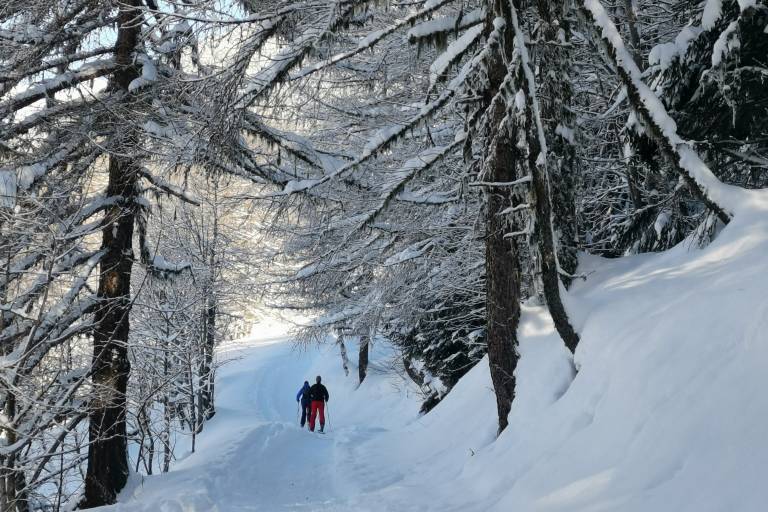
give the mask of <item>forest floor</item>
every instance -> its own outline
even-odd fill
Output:
[[[486,360],[480,361],[430,414],[419,416],[419,398],[413,385],[392,369],[393,354],[382,341],[374,344],[369,375],[358,388],[356,367],[343,373],[337,345],[297,349],[289,338],[270,339],[265,335],[230,343],[218,352],[223,363],[217,378],[217,414],[200,436],[196,452],[174,463],[170,474],[147,477],[133,476],[118,505],[106,509],[122,512],[356,511],[525,512],[649,512],[747,512],[764,510],[768,499],[768,437],[768,292],[768,195],[759,195],[703,250],[688,240],[668,252],[609,260],[583,255],[580,270],[587,278],[574,283],[565,300],[582,339],[574,359],[561,343],[544,308],[525,306],[521,322],[516,394],[507,429],[496,439],[496,408]],[[320,373],[330,392],[328,435],[314,434],[299,428],[295,396],[302,383]],[[349,355],[356,354],[356,343],[349,342]]]

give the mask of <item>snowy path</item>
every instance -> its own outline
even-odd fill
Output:
[[[334,385],[329,383],[331,394],[328,435],[313,434],[298,427],[295,394],[304,378],[308,379],[318,356],[317,351],[305,352],[295,350],[291,341],[284,340],[252,341],[226,348],[222,357],[226,362],[217,379],[217,415],[206,426],[198,441],[196,453],[175,464],[169,474],[142,478],[137,476],[121,497],[121,504],[104,509],[125,512],[200,512],[360,510],[358,494],[373,491],[401,479],[397,471],[376,469],[375,460],[359,460],[355,451],[356,444],[386,430],[353,424],[337,427],[334,423]]]
[[[213,423],[203,437],[204,442],[199,449],[202,454],[223,453],[209,471],[217,475],[216,487],[211,494],[221,510],[237,511],[274,509],[297,510],[305,508],[310,500],[324,502],[333,498],[333,491],[326,482],[310,475],[322,471],[333,456],[333,446],[325,440],[301,430],[295,422],[296,414],[295,402],[291,398],[311,363],[306,355],[293,351],[289,342],[258,346],[246,351],[242,359],[232,362],[221,372],[217,423]]]

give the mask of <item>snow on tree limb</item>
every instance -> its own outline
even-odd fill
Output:
[[[295,67],[301,64],[303,60],[314,48],[316,44],[333,35],[338,27],[344,24],[353,13],[359,1],[334,3],[328,14],[329,21],[322,27],[309,27],[293,42],[270,59],[270,63],[253,78],[253,85],[245,90],[238,101],[238,105],[242,108],[249,106],[260,97],[267,94],[281,83]]]
[[[430,239],[424,241],[420,241],[405,248],[401,251],[386,259],[381,265],[385,267],[388,267],[405,263],[424,256],[434,245],[434,241]]]
[[[27,368],[33,368],[49,349],[65,340],[71,325],[90,311],[98,304],[98,300],[94,295],[85,300],[79,293],[88,286],[88,279],[100,262],[106,251],[99,251],[89,255],[85,262],[84,269],[75,279],[73,283],[58,301],[48,308],[48,312],[43,315],[39,321],[26,321],[13,324],[0,332],[0,344],[12,343],[23,336],[26,337],[22,343],[17,344],[9,355],[0,357],[0,368],[8,368],[21,363]]]
[[[390,187],[387,191],[382,194],[380,203],[371,211],[366,214],[363,221],[360,223],[360,227],[369,225],[375,221],[387,208],[391,201],[399,195],[404,190],[405,186],[419,174],[427,170],[456,150],[461,147],[466,139],[466,135],[462,132],[456,136],[454,141],[446,146],[429,148],[421,153],[417,156],[406,161],[396,173],[400,176],[395,185]]]
[[[246,112],[244,116],[243,129],[247,132],[277,146],[308,164],[326,172],[332,172],[342,165],[337,158],[317,150],[311,142],[306,138],[296,134],[271,127],[264,123],[254,113]]]
[[[38,110],[14,123],[9,123],[0,125],[0,140],[9,140],[13,137],[27,133],[31,130],[41,125],[50,123],[57,119],[68,115],[89,107],[98,101],[96,98],[78,98],[63,102],[57,103],[52,106]]]
[[[429,91],[433,89],[440,78],[445,75],[449,68],[460,60],[483,35],[485,27],[482,25],[475,25],[468,30],[460,37],[450,44],[445,51],[434,61],[430,67],[430,78]]]
[[[441,34],[449,33],[458,30],[466,29],[483,22],[486,14],[484,9],[480,8],[465,14],[459,14],[452,16],[446,16],[422,22],[412,27],[407,33],[408,41],[412,44],[419,43],[423,40],[430,40]]]
[[[27,77],[33,76],[48,70],[65,65],[70,65],[77,62],[85,61],[94,57],[98,57],[112,52],[114,48],[99,48],[72,54],[67,54],[47,60],[34,67],[27,69],[12,69],[11,73],[3,77],[0,77],[0,95],[4,94],[8,91],[21,80]]]
[[[354,170],[380,152],[384,150],[410,130],[433,116],[456,95],[463,86],[468,76],[475,70],[482,60],[482,53],[465,63],[460,72],[440,94],[436,99],[423,106],[418,114],[401,124],[390,126],[380,130],[367,142],[362,152],[356,159],[333,172],[316,179],[295,180],[287,183],[282,191],[264,197],[274,197],[303,192],[327,182],[346,173]]]
[[[292,80],[296,80],[304,77],[330,66],[348,59],[368,49],[372,48],[380,41],[404,27],[412,25],[416,20],[421,19],[443,7],[454,0],[440,0],[437,2],[433,2],[416,12],[410,15],[387,28],[373,32],[358,41],[356,47],[352,50],[340,53],[322,61],[306,67],[300,70],[289,78]]]
[[[657,141],[667,157],[675,166],[692,191],[715,213],[722,222],[727,223],[737,210],[744,196],[737,187],[724,184],[716,177],[691,146],[678,135],[676,124],[668,114],[665,107],[659,99],[643,81],[642,74],[613,22],[599,0],[582,0],[579,11],[588,25],[599,32],[599,40],[626,87],[629,99],[646,127]]]
[[[51,97],[57,92],[64,90],[90,80],[107,75],[119,68],[113,59],[103,59],[84,65],[77,71],[60,74],[53,78],[35,84],[0,104],[0,117],[4,118],[44,98]]]
[[[197,206],[201,205],[200,199],[190,192],[166,181],[162,178],[155,176],[149,169],[142,167],[139,171],[142,177],[151,183],[151,184],[167,193],[176,197],[190,204]]]
[[[0,168],[0,206],[10,207],[14,205],[17,195],[28,190],[39,180],[53,169],[64,163],[79,150],[80,138],[60,145],[57,150],[40,161],[13,169],[6,167]]]

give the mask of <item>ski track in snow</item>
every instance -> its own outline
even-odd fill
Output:
[[[380,467],[367,455],[358,453],[357,444],[387,430],[381,427],[352,424],[337,427],[334,423],[333,399],[344,393],[334,393],[334,383],[328,383],[331,394],[325,435],[310,432],[298,426],[295,396],[304,379],[311,380],[315,370],[311,365],[318,355],[315,350],[303,351],[286,338],[279,340],[251,340],[225,346],[220,356],[225,363],[217,379],[217,413],[198,438],[197,452],[174,464],[170,473],[156,476],[133,475],[118,504],[99,510],[119,512],[204,512],[287,511],[342,511],[361,510],[357,496],[395,483],[403,477],[398,471]],[[415,398],[406,401],[416,411],[419,405]],[[345,383],[350,385],[357,373],[355,368]],[[369,378],[376,380],[376,367],[374,363]],[[393,388],[393,395],[396,400],[399,393]],[[333,363],[338,358],[334,350]]]

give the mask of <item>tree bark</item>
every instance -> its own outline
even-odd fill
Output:
[[[508,215],[501,213],[515,201],[511,187],[490,187],[486,193],[486,231],[485,246],[487,343],[490,372],[496,398],[498,418],[498,434],[508,426],[508,417],[515,394],[515,379],[514,372],[519,358],[517,350],[517,330],[520,314],[520,264],[515,239],[506,235],[512,231]],[[521,156],[516,148],[510,119],[506,115],[506,106],[503,101],[492,101],[500,89],[507,72],[506,62],[511,62],[514,45],[511,30],[507,24],[489,66],[489,86],[483,101],[488,109],[489,126],[497,129],[488,134],[489,139],[485,148],[483,167],[489,182],[511,182],[517,180],[515,163]],[[510,20],[511,4],[506,0],[498,0],[494,6],[494,15]]]
[[[640,51],[641,42],[639,32],[637,26],[637,18],[633,6],[633,0],[624,0],[624,9],[626,17],[630,42],[629,49],[634,60],[639,68],[642,64],[642,57]],[[635,210],[639,210],[645,206],[638,186],[640,175],[639,163],[636,157],[631,157],[627,163],[627,182],[629,194]],[[628,137],[626,143],[632,143],[632,138]]]
[[[163,394],[162,402],[163,408],[163,430],[161,438],[163,445],[163,459],[162,472],[168,472],[173,454],[171,443],[171,410],[170,389],[167,388],[162,390]],[[163,333],[163,378],[166,383],[170,373],[170,353],[171,347],[169,343],[171,332],[171,313],[165,313],[165,329]],[[161,296],[165,299],[165,294],[161,292]]]
[[[212,292],[207,293],[206,307],[203,313],[204,333],[204,338],[202,341],[202,350],[200,366],[198,399],[197,432],[202,431],[204,421],[211,419],[215,415],[214,392],[213,358],[214,354],[217,305]]]
[[[367,371],[369,359],[369,347],[370,341],[369,336],[361,336],[360,342],[359,353],[358,367],[359,373],[359,383],[362,383],[365,378],[367,374]]]
[[[197,435],[197,417],[199,416],[199,412],[196,407],[194,383],[194,373],[192,358],[188,356],[187,365],[187,394],[189,401],[190,415],[191,445],[191,452],[195,454]]]
[[[502,432],[508,424],[508,417],[515,394],[515,379],[514,372],[519,358],[517,350],[517,330],[520,314],[520,304],[519,291],[520,283],[518,255],[516,250],[515,241],[511,238],[505,238],[505,234],[510,231],[509,224],[501,213],[510,203],[510,192],[503,190],[493,190],[488,192],[487,202],[486,235],[486,300],[488,356],[491,376],[497,401],[498,423],[498,433]],[[493,163],[490,167],[489,180],[496,182],[509,182],[515,179],[512,165],[504,165],[510,155],[512,146],[508,139],[497,144]]]
[[[641,43],[639,31],[637,27],[637,17],[634,9],[633,0],[624,0],[624,9],[626,17],[630,42],[629,48],[633,58],[638,66],[639,68],[642,64],[641,49]]]
[[[550,184],[549,193],[552,204],[552,218],[559,269],[566,273],[558,276],[567,288],[570,284],[570,275],[575,273],[578,262],[577,253],[576,184],[580,171],[576,151],[577,120],[573,108],[573,52],[570,40],[572,15],[569,0],[537,0],[537,6],[540,20],[538,26],[540,44],[535,45],[536,60],[543,69],[540,73],[539,100],[542,121],[548,146],[547,172]]]
[[[0,458],[1,467],[0,472],[0,512],[26,512],[30,510],[27,498],[25,475],[22,470],[16,467],[16,453]],[[14,392],[7,390],[5,397],[3,412],[7,418],[14,418],[16,414],[16,397]],[[3,430],[6,438],[5,443],[12,446],[17,440],[16,430],[11,428]]]
[[[203,422],[212,418],[215,414],[215,398],[213,361],[216,338],[216,323],[218,312],[218,306],[215,288],[217,277],[217,260],[218,228],[218,177],[214,176],[213,180],[213,219],[211,239],[208,248],[209,288],[206,294],[206,307],[204,313],[204,329],[203,352],[201,360],[198,425],[198,433],[202,430]]]
[[[340,349],[340,353],[342,361],[342,365],[345,373],[345,377],[349,375],[349,364],[346,347],[344,342],[343,335],[340,334],[338,338],[338,342]]]
[[[102,232],[102,248],[105,252],[100,264],[98,295],[101,301],[94,318],[92,369],[93,396],[90,409],[88,464],[82,508],[90,508],[114,503],[120,490],[124,487],[129,473],[127,453],[126,422],[126,392],[130,369],[127,347],[129,329],[130,295],[130,282],[133,260],[133,236],[138,177],[138,166],[132,154],[138,148],[138,132],[136,127],[130,125],[123,128],[115,138],[109,160],[108,197],[121,197],[122,201],[107,211]],[[139,75],[132,61],[140,32],[138,0],[126,0],[120,7],[115,57],[118,68],[114,75],[113,86],[128,96],[128,84]]]
[[[561,241],[555,239],[555,217],[552,204],[553,188],[552,170],[559,177],[564,172],[570,175],[572,168],[560,169],[558,165],[573,163],[575,159],[572,149],[555,135],[557,125],[568,126],[564,117],[570,97],[570,84],[562,78],[567,76],[567,54],[558,39],[558,19],[564,18],[564,5],[560,2],[539,2],[538,7],[545,44],[539,61],[545,70],[552,70],[540,91],[525,73],[520,73],[519,82],[527,85],[526,104],[527,111],[525,128],[528,145],[528,166],[531,176],[531,188],[534,223],[534,236],[538,254],[541,289],[556,329],[570,351],[574,352],[580,339],[570,322],[560,294],[560,274],[558,250]],[[540,162],[539,157],[542,147],[538,131],[539,121],[546,136],[552,143],[552,153],[548,155],[548,161]],[[563,228],[559,232],[568,232],[569,223],[574,222],[567,208],[562,208],[558,219]],[[560,200],[565,203],[573,201],[573,194],[568,194],[566,180],[559,180],[556,184],[560,190]],[[544,99],[536,109],[531,91],[540,92]],[[571,273],[575,268],[575,252],[569,265]],[[525,36],[521,33],[521,39],[525,40]]]
[[[551,219],[551,205],[547,188],[547,178],[541,172],[532,171],[532,190],[535,197],[534,204],[536,219],[535,228],[538,245],[544,298],[556,329],[568,349],[574,353],[580,338],[571,324],[560,294],[560,284],[556,251],[552,230]],[[536,168],[536,164],[532,161],[532,168]]]
[[[11,453],[5,456],[0,457],[0,512],[29,512],[29,503],[27,497],[26,481],[24,471],[17,467],[17,453]],[[16,430],[13,426],[17,411],[15,387],[18,383],[18,375],[11,378],[11,384],[3,384],[0,388],[0,397],[3,403],[2,410],[7,422],[11,424],[8,428],[0,429],[4,437],[4,445],[9,446],[14,444],[18,438]],[[0,303],[8,304],[8,290],[10,283],[11,262],[13,254],[12,244],[8,243],[4,267],[4,277],[0,297]],[[4,311],[0,311],[0,332],[10,324],[10,318],[6,319]],[[6,356],[12,352],[14,347],[9,344],[0,346],[0,355]]]

